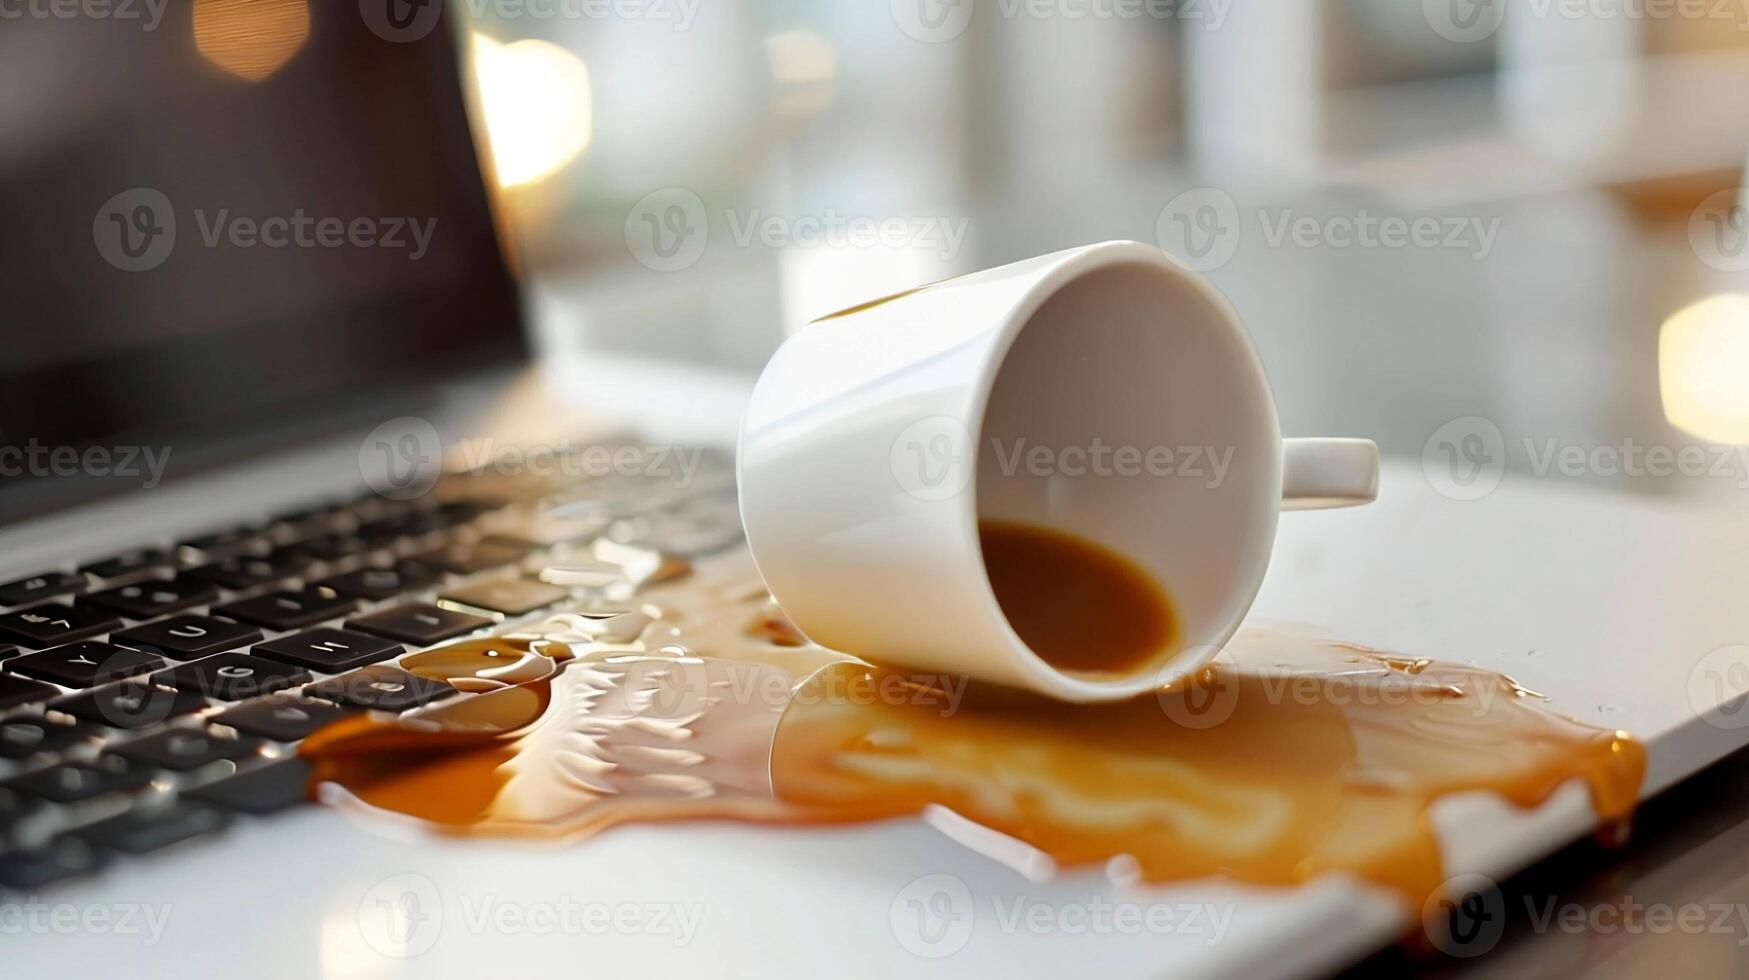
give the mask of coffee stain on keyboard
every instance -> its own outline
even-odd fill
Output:
[[[1128,875],[1153,884],[1219,876],[1284,887],[1342,871],[1385,887],[1417,909],[1445,878],[1430,813],[1437,800],[1466,791],[1489,791],[1522,808],[1535,807],[1572,780],[1586,785],[1600,826],[1625,827],[1644,773],[1644,748],[1630,736],[1569,720],[1503,674],[1274,631],[1249,628],[1203,673],[1159,694],[1116,705],[1070,705],[954,680],[889,673],[807,643],[755,587],[711,588],[695,584],[651,593],[643,611],[653,619],[636,638],[603,638],[592,623],[562,616],[522,633],[414,654],[402,666],[476,692],[403,716],[348,717],[304,742],[322,798],[356,811],[402,815],[449,834],[572,838],[628,822],[728,819],[792,825],[844,824],[907,817],[940,807],[1037,850],[1059,869],[1114,862]]]

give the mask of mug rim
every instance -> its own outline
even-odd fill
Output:
[[[1206,277],[1160,248],[1120,239],[1073,248],[1026,289],[1020,299],[1010,307],[983,357],[978,374],[966,387],[965,426],[973,435],[973,477],[961,504],[960,525],[980,573],[980,593],[985,610],[1007,642],[1014,662],[1032,681],[1034,689],[1064,700],[1087,703],[1112,701],[1146,694],[1199,671],[1217,656],[1242,624],[1242,615],[1222,627],[1216,636],[1202,637],[1132,675],[1096,679],[1065,671],[1046,662],[1020,637],[1001,608],[983,559],[979,528],[977,487],[984,459],[982,434],[995,383],[1018,336],[1048,301],[1078,279],[1100,270],[1134,263],[1170,278],[1174,285],[1188,288],[1213,311],[1221,329],[1237,340],[1243,364],[1254,373],[1265,402],[1262,414],[1273,451],[1264,453],[1268,484],[1275,488],[1276,505],[1269,507],[1256,547],[1259,553],[1248,557],[1255,568],[1242,589],[1242,608],[1249,610],[1262,587],[1279,524],[1283,467],[1280,422],[1272,386],[1254,341],[1233,303]]]

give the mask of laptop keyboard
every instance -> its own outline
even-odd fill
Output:
[[[584,597],[585,591],[541,582],[536,573],[551,561],[598,563],[610,580],[617,562],[699,558],[732,547],[742,539],[730,460],[707,452],[692,482],[617,476],[561,481],[550,477],[448,476],[426,497],[404,503],[373,495],[206,531],[176,542],[136,542],[109,558],[40,571],[0,585],[0,890],[32,891],[101,869],[113,861],[220,832],[238,819],[256,819],[305,803],[309,771],[296,752],[301,739],[352,712],[406,712],[462,692],[395,667],[400,658],[453,640],[510,632]]]

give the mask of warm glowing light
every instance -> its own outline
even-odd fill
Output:
[[[206,60],[229,73],[250,81],[260,81],[278,70],[301,49],[309,35],[309,12],[305,0],[197,0],[192,15],[195,47]]]
[[[1664,413],[1672,424],[1696,436],[1716,443],[1749,444],[1749,295],[1723,294],[1702,301],[1676,313],[1664,323],[1660,338],[1660,375]]]
[[[779,112],[790,115],[800,115],[821,110],[830,106],[836,99],[835,82],[837,74],[836,56],[830,42],[816,33],[802,30],[795,30],[772,35],[764,41],[777,94]]]
[[[528,39],[505,44],[477,32],[472,35],[473,61],[486,130],[500,186],[509,187],[534,183],[562,169],[586,149],[592,136],[592,101],[587,67],[575,54],[550,42]]]

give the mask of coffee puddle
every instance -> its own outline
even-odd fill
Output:
[[[1244,630],[1217,664],[1173,690],[1118,705],[1074,706],[961,682],[883,672],[806,643],[751,582],[659,588],[633,605],[590,609],[510,637],[464,642],[407,658],[402,666],[476,692],[398,719],[352,718],[317,733],[302,747],[329,799],[355,810],[402,815],[449,834],[578,838],[624,822],[729,819],[778,824],[842,824],[913,815],[938,806],[1029,845],[1063,868],[1113,861],[1148,883],[1222,876],[1260,885],[1292,885],[1328,872],[1348,872],[1390,889],[1417,908],[1444,878],[1429,811],[1437,799],[1463,791],[1488,790],[1521,807],[1534,807],[1571,779],[1586,784],[1600,824],[1620,824],[1630,815],[1644,770],[1644,748],[1629,736],[1568,720],[1503,675],[1465,666],[1393,657],[1351,646],[1258,629]]]

